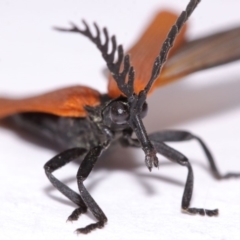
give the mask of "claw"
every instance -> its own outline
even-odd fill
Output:
[[[153,151],[151,152],[146,154],[145,159],[145,163],[149,170],[151,173],[151,171],[153,167],[153,166],[158,167],[159,167],[159,162],[155,151]]]

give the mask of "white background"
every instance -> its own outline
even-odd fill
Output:
[[[0,239],[58,239],[165,239],[232,239],[239,239],[240,203],[240,180],[233,179],[219,182],[211,177],[205,157],[197,143],[193,142],[170,144],[182,152],[191,160],[195,174],[195,185],[192,206],[208,208],[220,208],[220,216],[212,218],[182,214],[180,210],[181,198],[186,177],[186,169],[170,163],[159,155],[160,167],[150,174],[144,164],[144,156],[141,150],[125,149],[116,146],[106,157],[101,159],[86,183],[88,189],[107,215],[109,221],[104,229],[95,231],[86,236],[77,236],[72,232],[76,229],[96,220],[89,214],[80,217],[79,221],[72,224],[65,221],[75,206],[51,186],[43,171],[43,164],[57,153],[25,135],[20,135],[0,124]],[[0,95],[25,96],[75,84],[83,84],[99,89],[103,94],[106,90],[106,80],[102,73],[104,63],[95,47],[86,38],[73,34],[61,34],[52,30],[51,26],[67,26],[70,20],[78,23],[81,18],[91,23],[95,20],[101,26],[107,26],[110,32],[117,35],[118,42],[124,43],[125,50],[131,45],[157,10],[166,7],[179,12],[185,8],[188,0],[150,0],[146,1],[126,0],[117,1],[107,0],[34,1],[26,0],[19,1],[4,0],[0,1]],[[186,129],[200,136],[206,140],[216,159],[222,173],[232,170],[240,172],[240,154],[239,150],[240,136],[240,61],[192,75],[183,80],[158,90],[149,99],[149,113],[145,121],[147,131],[151,132],[163,129]],[[240,4],[238,0],[204,0],[190,18],[189,38],[194,38],[240,24],[239,8]],[[73,188],[77,190],[75,177],[79,165],[73,163],[55,174]]]

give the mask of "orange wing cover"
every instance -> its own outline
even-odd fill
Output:
[[[150,78],[154,61],[160,51],[160,49],[169,31],[176,21],[178,16],[170,12],[166,11],[162,11],[157,14],[153,21],[146,30],[134,46],[128,51],[126,52],[130,54],[130,58],[131,64],[135,70],[135,77],[134,88],[136,93],[139,93],[139,91],[143,90]],[[170,52],[169,56],[175,53],[185,42],[186,23],[175,40],[174,45]],[[108,92],[109,96],[114,98],[119,96],[121,94],[114,79],[110,75],[109,79]],[[156,81],[154,85],[151,90],[152,90],[163,80],[159,77]]]
[[[33,97],[26,98],[20,99],[0,98],[0,118],[3,118],[13,114],[25,112],[37,112],[48,113],[61,116],[72,117],[85,117],[87,114],[84,108],[85,105],[91,106],[95,106],[100,104],[100,93],[90,88],[82,86],[74,86],[57,90],[44,94]]]

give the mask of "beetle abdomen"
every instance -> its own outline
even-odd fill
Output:
[[[59,146],[64,149],[69,148],[80,147],[88,149],[99,144],[98,138],[93,130],[91,122],[86,118],[61,117],[49,114],[41,113],[21,113],[21,114],[12,115],[11,119],[18,125],[19,125],[28,131],[39,136],[46,138]]]

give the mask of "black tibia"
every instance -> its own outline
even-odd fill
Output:
[[[64,195],[77,205],[80,208],[78,208],[69,216],[68,220],[77,220],[80,214],[83,213],[87,211],[87,207],[83,200],[82,200],[81,196],[53,176],[52,172],[62,167],[66,164],[83,155],[87,152],[86,149],[80,148],[74,148],[65,151],[61,153],[54,157],[50,160],[44,165],[45,172],[48,178],[53,185],[57,189]]]
[[[198,142],[201,146],[209,162],[211,171],[214,177],[218,179],[224,179],[234,177],[240,177],[240,173],[227,173],[223,175],[221,175],[217,167],[214,159],[210,151],[202,139],[186,131],[169,130],[165,130],[167,131],[157,132],[149,135],[149,139],[152,141],[163,142],[176,142],[190,140],[194,139],[198,141]]]
[[[80,194],[87,207],[92,213],[96,218],[99,222],[91,224],[83,228],[80,228],[75,231],[78,233],[88,233],[97,228],[102,228],[107,221],[107,219],[104,213],[103,212],[94,200],[90,195],[83,184],[84,181],[88,176],[92,170],[97,160],[100,155],[103,148],[102,146],[98,146],[91,149],[85,157],[80,166],[77,175],[78,186]]]
[[[182,199],[182,210],[187,213],[192,214],[196,214],[212,216],[218,215],[218,209],[210,210],[205,209],[201,208],[189,208],[192,195],[194,178],[192,168],[190,163],[186,157],[184,155],[170,147],[163,143],[159,141],[152,141],[153,144],[157,152],[164,156],[170,160],[188,168],[188,173],[184,191]]]

